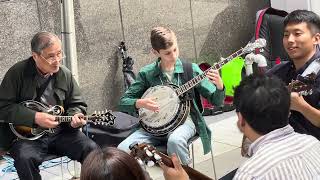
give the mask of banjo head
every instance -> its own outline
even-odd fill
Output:
[[[170,123],[171,120],[175,117],[179,110],[180,104],[180,100],[175,91],[173,87],[167,86],[159,85],[150,88],[143,94],[142,98],[153,98],[158,104],[160,108],[159,112],[157,113],[153,111],[144,108],[140,108],[139,111],[139,118],[143,126],[150,127],[148,128],[156,129],[165,126]]]

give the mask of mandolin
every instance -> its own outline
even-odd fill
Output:
[[[291,92],[296,92],[300,95],[307,96],[312,94],[312,89],[315,82],[316,75],[315,73],[311,73],[307,75],[304,77],[300,76],[299,75],[297,80],[292,80],[287,87],[290,93]]]
[[[131,155],[137,159],[138,161],[146,163],[150,161],[151,161],[157,164],[162,163],[169,167],[174,167],[173,163],[170,157],[156,150],[156,148],[150,145],[143,143],[139,144],[134,144],[130,146],[131,151]],[[185,165],[182,165],[183,168],[189,176],[190,180],[211,180],[213,179],[209,177],[190,167]]]
[[[28,100],[20,103],[22,105],[32,110],[39,112],[44,112],[55,116],[55,120],[59,122],[60,123],[71,122],[73,116],[61,116],[64,112],[64,108],[61,106],[56,105],[50,107],[46,105],[36,101],[32,100]],[[49,133],[54,133],[54,128],[50,128],[48,129],[40,127],[30,127],[26,126],[14,125],[13,123],[9,123],[9,126],[11,130],[18,138],[28,140],[35,140],[43,136],[44,134]],[[112,126],[116,117],[110,112],[112,111],[108,111],[104,112],[101,112],[95,113],[89,116],[85,116],[84,118],[88,123],[92,123],[97,124],[108,126]]]

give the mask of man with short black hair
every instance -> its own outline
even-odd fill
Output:
[[[253,143],[250,145],[248,153],[250,158],[239,167],[235,176],[233,179],[238,180],[261,179],[293,180],[300,179],[316,179],[320,178],[320,143],[315,137],[308,135],[296,133],[292,127],[288,124],[288,119],[290,103],[290,94],[282,81],[275,77],[259,76],[254,76],[250,75],[241,81],[240,85],[235,89],[234,102],[238,119],[237,125],[240,131]]]

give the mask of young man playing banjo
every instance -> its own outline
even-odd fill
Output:
[[[178,87],[184,84],[183,79],[185,71],[184,68],[186,62],[182,62],[179,58],[179,52],[176,35],[172,30],[164,27],[157,27],[151,30],[151,43],[153,53],[158,57],[155,62],[144,67],[140,71],[135,82],[129,88],[121,99],[119,105],[120,111],[131,113],[139,111],[139,115],[142,127],[136,131],[119,144],[118,148],[123,150],[129,152],[129,146],[133,143],[149,143],[155,145],[159,145],[164,142],[167,142],[167,151],[168,155],[177,154],[180,159],[182,164],[187,165],[191,163],[189,156],[187,141],[198,133],[202,141],[204,153],[210,152],[211,146],[211,133],[204,120],[194,98],[189,98],[189,104],[176,107],[170,102],[175,100],[176,104],[181,103],[179,98],[172,98],[178,95],[180,91],[174,91],[166,85],[171,84]],[[211,70],[205,74],[208,78],[203,79],[200,83],[196,85],[193,89],[209,100],[213,104],[218,106],[222,104],[225,96],[223,83],[218,71]],[[203,73],[196,64],[189,64],[190,70],[192,67],[191,78]],[[180,115],[183,108],[188,109],[190,106],[190,112],[186,111],[181,120],[179,115],[175,116],[170,114],[177,112]],[[172,122],[165,122],[170,116],[172,116]],[[162,89],[171,90],[167,92]],[[175,127],[169,127],[174,124]],[[148,93],[153,95],[148,96]],[[175,121],[181,121],[178,123]]]

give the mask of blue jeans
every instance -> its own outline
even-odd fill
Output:
[[[196,129],[194,124],[191,119],[189,115],[185,123],[181,125],[173,131],[166,136],[162,137],[156,137],[151,135],[144,130],[142,128],[136,131],[128,137],[118,145],[118,148],[127,152],[130,152],[129,147],[132,143],[144,143],[151,144],[155,146],[161,145],[162,143],[167,141],[167,151],[168,155],[172,155],[174,152],[179,157],[182,164],[187,165],[191,163],[191,160],[189,156],[188,145],[188,140],[193,137],[196,133]]]

